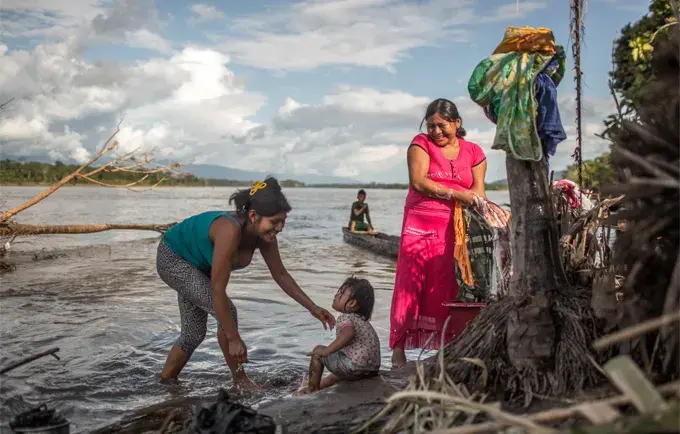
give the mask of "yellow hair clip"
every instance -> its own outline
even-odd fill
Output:
[[[249,192],[250,196],[252,196],[259,190],[266,188],[267,186],[266,182],[260,181],[256,181],[258,182],[255,182]]]

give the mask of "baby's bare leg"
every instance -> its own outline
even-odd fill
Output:
[[[341,380],[333,374],[329,374],[329,375],[323,378],[320,382],[319,387],[317,391],[330,387],[334,385]],[[313,392],[308,386],[297,391],[292,394],[294,396],[301,396],[306,395]]]
[[[319,356],[312,355],[311,357],[309,371],[309,377],[308,388],[310,392],[314,392],[319,390],[322,375],[324,370],[324,365]],[[322,348],[324,347],[318,346],[315,348]]]
[[[327,388],[332,386],[339,382],[340,380],[338,377],[333,374],[329,374],[329,375],[323,378],[320,383],[319,390]]]

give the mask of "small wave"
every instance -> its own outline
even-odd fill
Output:
[[[246,296],[233,296],[231,297],[234,301],[235,300],[249,301],[262,304],[273,304],[277,305],[286,306],[287,304],[279,301],[270,299],[254,297]]]

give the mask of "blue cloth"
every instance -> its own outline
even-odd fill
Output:
[[[560,116],[557,100],[557,92],[555,84],[550,77],[550,72],[558,67],[558,59],[554,57],[543,70],[536,76],[535,85],[535,98],[537,102],[537,115],[536,124],[537,132],[541,141],[544,155],[548,163],[549,157],[554,155],[558,144],[567,138]],[[496,125],[496,114],[492,104],[483,110],[487,118]]]
[[[541,141],[545,158],[548,163],[549,157],[555,155],[556,149],[558,144],[566,139],[566,133],[563,127],[558,107],[556,86],[550,77],[549,72],[551,68],[558,68],[557,59],[553,58],[542,72],[537,75],[535,82],[535,96],[537,103],[537,117],[536,121],[537,131]]]
[[[232,219],[240,226],[242,226],[240,222],[235,217],[224,211],[208,211],[193,216],[186,219],[169,229],[164,235],[165,241],[173,252],[186,260],[198,269],[202,271],[206,271],[211,270],[212,264],[214,244],[209,237],[209,230],[214,220],[222,216]],[[233,269],[244,268],[242,267],[231,267]]]

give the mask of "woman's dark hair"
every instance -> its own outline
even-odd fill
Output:
[[[249,189],[238,190],[230,196],[229,204],[234,202],[237,214],[242,215],[246,215],[252,208],[259,216],[270,217],[282,212],[286,213],[291,211],[291,207],[283,193],[280,185],[274,177],[268,177],[262,182],[257,182]]]
[[[461,138],[465,137],[466,133],[465,129],[462,126],[462,119],[455,104],[449,100],[440,98],[435,100],[427,106],[425,115],[420,125],[421,130],[423,125],[429,117],[437,114],[445,120],[449,122],[454,122],[457,120],[461,120],[461,126],[457,128],[456,137]]]
[[[367,321],[371,319],[375,301],[373,287],[367,279],[360,279],[353,276],[345,280],[341,287],[350,287],[350,297],[348,301],[355,300],[357,304],[357,310],[353,313],[357,314]]]

